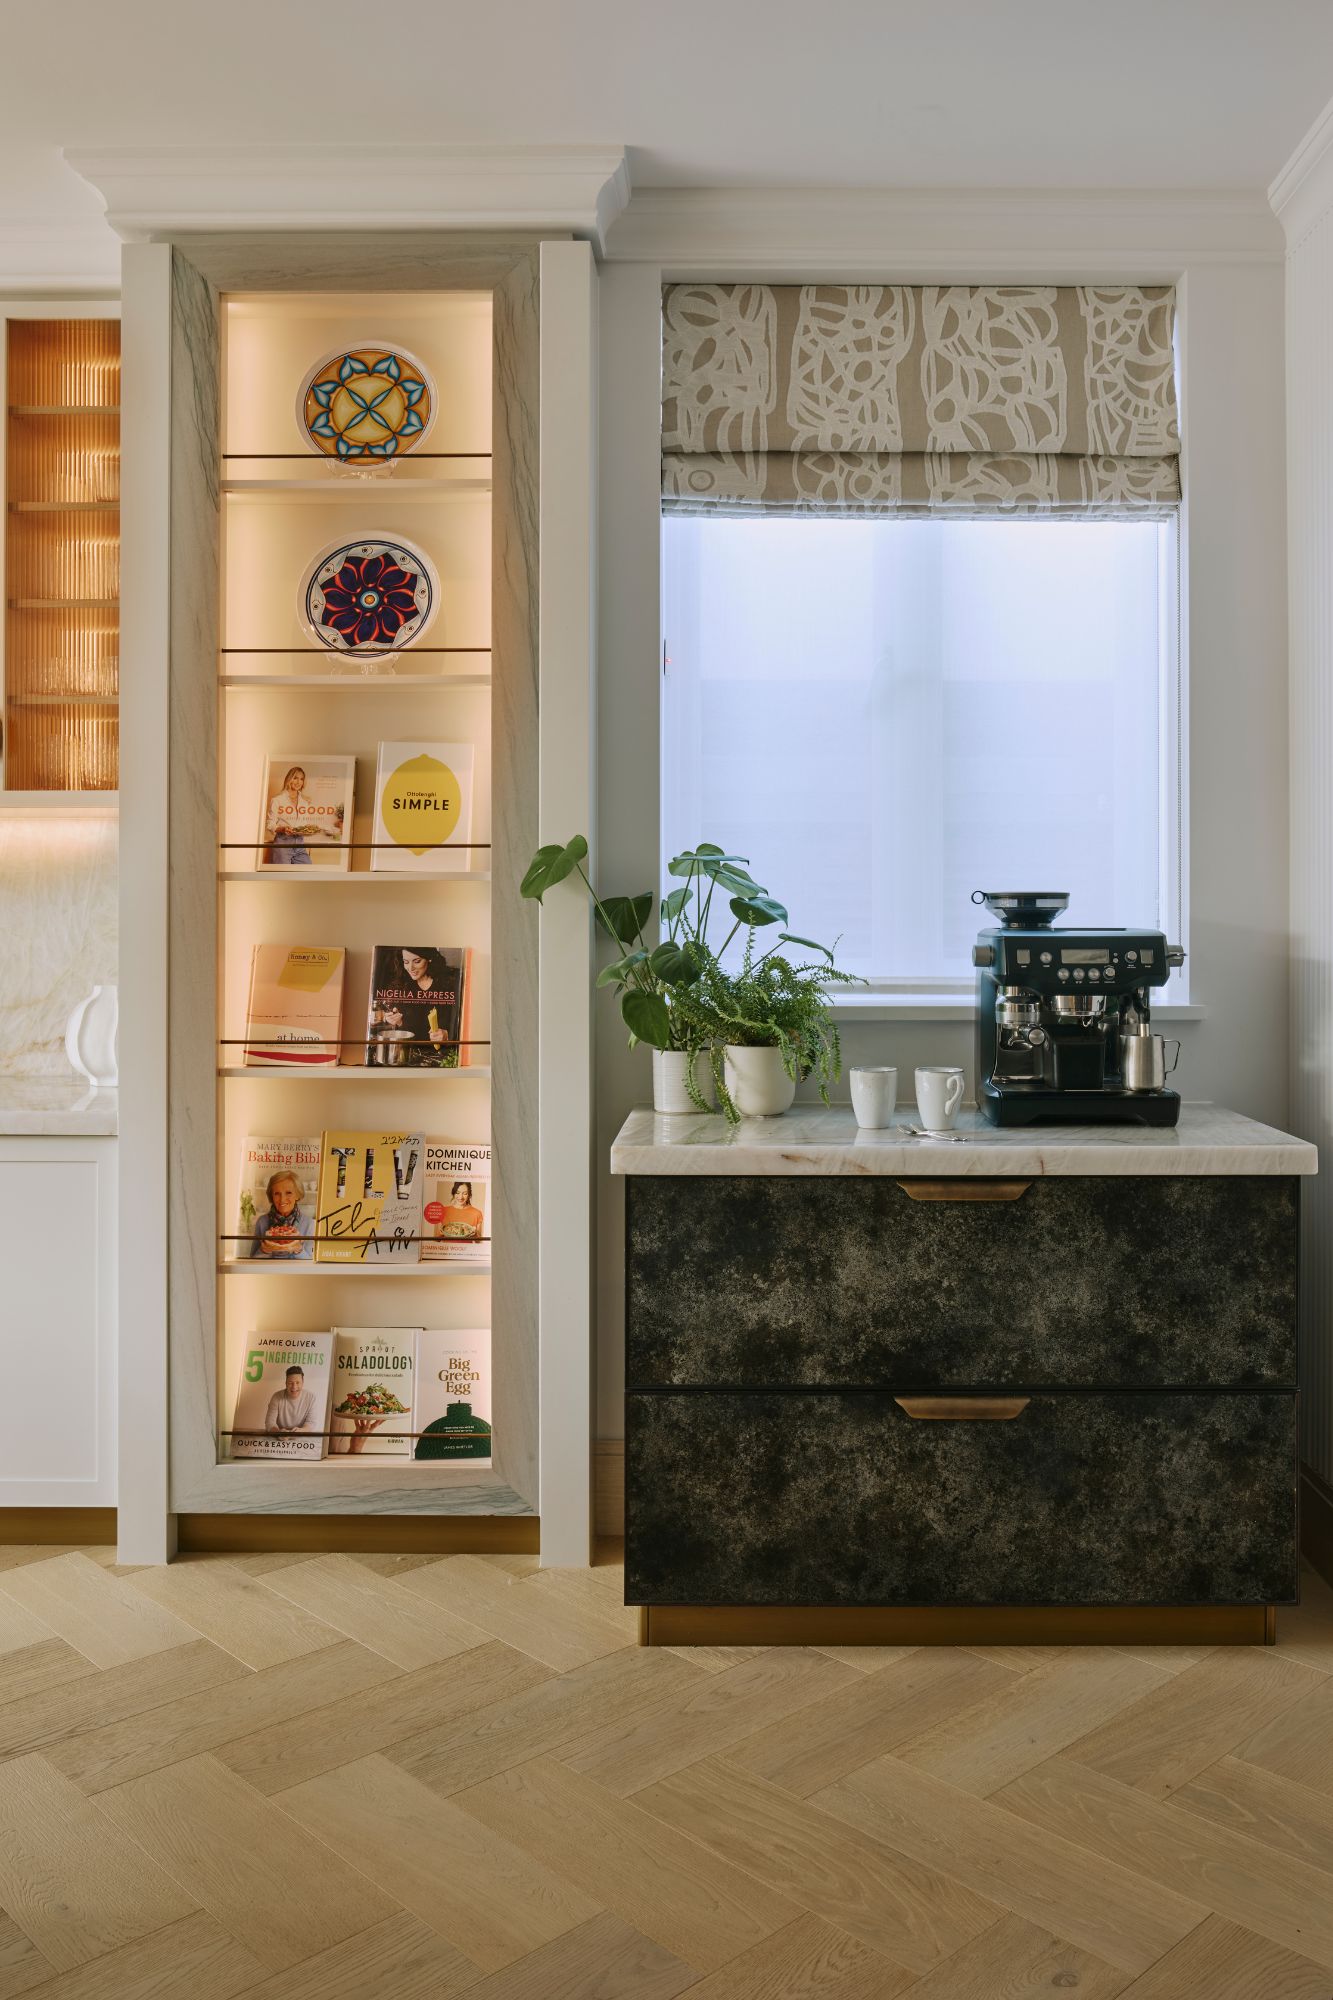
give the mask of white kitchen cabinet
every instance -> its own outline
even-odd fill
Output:
[[[0,1136],[0,1508],[113,1507],[116,1500],[115,1391],[117,1140],[101,1135],[23,1136]]]

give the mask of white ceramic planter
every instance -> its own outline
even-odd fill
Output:
[[[783,1067],[781,1050],[776,1047],[745,1047],[728,1045],[724,1051],[724,1080],[737,1110],[742,1117],[778,1115],[788,1110],[794,1100],[795,1084]]]
[[[690,1096],[687,1084],[687,1072],[690,1058],[682,1052],[654,1050],[652,1054],[654,1111],[660,1114],[675,1115],[698,1112],[698,1107]],[[716,1105],[716,1094],[708,1052],[699,1050],[693,1057],[695,1082],[706,1104],[712,1107]]]

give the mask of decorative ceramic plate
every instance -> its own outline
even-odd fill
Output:
[[[422,363],[403,349],[380,343],[366,343],[325,356],[306,376],[299,391],[297,415],[303,438],[314,452],[344,462],[370,462],[399,458],[420,447],[434,419],[435,389]]]
[[[422,551],[404,540],[370,537],[325,548],[308,568],[301,587],[300,610],[307,629],[318,642],[334,652],[368,660],[396,653],[419,639],[429,623],[438,593],[438,580],[432,563]]]

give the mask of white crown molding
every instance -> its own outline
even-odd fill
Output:
[[[1332,99],[1311,126],[1271,184],[1268,193],[1269,203],[1285,230],[1288,244],[1294,244],[1333,207],[1333,103]]]
[[[652,263],[672,277],[754,276],[859,277],[998,282],[1015,275],[1092,282],[1176,276],[1188,263],[1277,262],[1283,257],[1281,232],[1262,193],[1245,191],[1115,190],[1110,191],[639,188],[610,230],[607,260]]]
[[[102,217],[55,217],[39,220],[0,217],[0,292],[12,297],[23,292],[42,299],[54,294],[117,293],[120,282],[120,244]]]
[[[66,151],[66,162],[103,196],[110,226],[125,241],[139,241],[203,231],[447,228],[568,231],[600,246],[605,233],[630,196],[625,149],[613,146],[515,147],[424,145],[270,147],[158,147]]]

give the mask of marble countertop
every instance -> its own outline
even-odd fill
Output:
[[[958,1141],[911,1138],[904,1128],[912,1119],[904,1112],[885,1130],[858,1130],[849,1106],[801,1105],[778,1117],[746,1120],[731,1129],[720,1114],[660,1116],[645,1108],[631,1112],[611,1148],[611,1172],[620,1175],[875,1175],[936,1178],[955,1176],[1268,1175],[1315,1174],[1318,1167],[1317,1150],[1307,1142],[1212,1103],[1185,1103],[1177,1127],[1159,1130],[1125,1123],[996,1129],[973,1110],[960,1114]]]
[[[118,1129],[118,1090],[97,1088],[76,1077],[0,1077],[0,1136],[114,1136]]]

